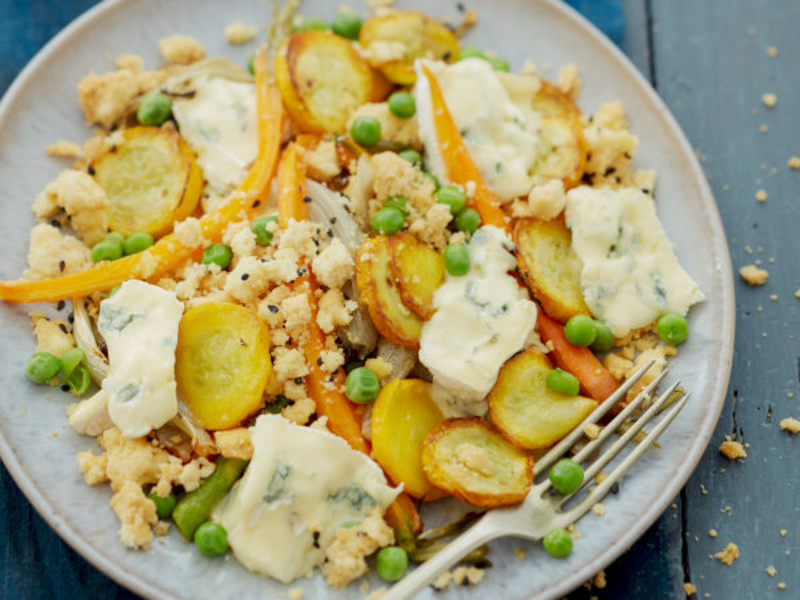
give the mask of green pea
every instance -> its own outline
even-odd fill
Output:
[[[300,24],[292,28],[292,32],[299,32],[313,30],[317,30],[324,31],[329,29],[328,23],[324,20],[318,17],[303,20]]]
[[[277,395],[273,400],[266,404],[265,409],[268,412],[272,414],[280,414],[283,408],[290,405],[291,403],[289,399],[282,395]]]
[[[408,211],[406,210],[406,206],[408,202],[408,198],[403,195],[396,195],[387,199],[384,204],[384,208],[392,208],[396,209],[402,213],[404,217],[408,217]]]
[[[376,561],[376,569],[380,578],[387,582],[392,583],[398,581],[403,578],[407,571],[409,562],[408,555],[404,548],[397,546],[388,546],[378,550]]]
[[[421,165],[422,161],[422,157],[420,153],[413,149],[409,148],[398,152],[398,156],[411,163],[417,165]]]
[[[202,264],[209,264],[213,263],[219,265],[222,270],[227,269],[232,257],[232,252],[230,248],[224,244],[220,243],[213,243],[204,250],[201,260]]]
[[[590,317],[583,315],[577,315],[570,318],[564,327],[564,331],[567,341],[576,346],[587,347],[591,345],[595,340],[597,336],[597,327],[595,321]]]
[[[509,61],[504,58],[496,56],[487,57],[488,62],[489,62],[494,70],[508,72],[510,69]]]
[[[391,94],[388,100],[388,106],[391,113],[400,118],[411,118],[416,112],[415,98],[412,94],[405,92],[396,92]]]
[[[111,240],[103,240],[94,245],[91,251],[91,257],[93,262],[96,263],[103,261],[111,261],[119,259],[123,256],[123,250],[122,246]]]
[[[439,189],[436,194],[436,201],[449,206],[451,214],[458,215],[465,207],[467,198],[465,192],[453,185],[447,185]]]
[[[117,232],[109,232],[104,239],[105,241],[109,241],[118,245],[121,247],[124,247],[125,237],[121,233]]]
[[[61,372],[65,377],[69,377],[73,372],[81,363],[84,357],[84,353],[82,349],[76,347],[65,351],[61,358]]]
[[[433,183],[435,192],[439,190],[441,186],[439,181],[437,177],[431,173],[427,172],[423,172],[423,175],[426,177]]]
[[[152,500],[156,507],[157,516],[161,519],[166,519],[171,517],[177,503],[177,499],[174,493],[170,493],[166,496],[160,496],[154,489],[148,494],[148,498]]]
[[[664,314],[657,322],[657,332],[660,338],[667,344],[674,346],[683,342],[688,338],[689,332],[688,324],[684,316],[678,313],[672,313]]]
[[[615,346],[615,339],[610,327],[605,321],[599,320],[595,320],[595,322],[597,333],[595,340],[590,348],[596,352],[606,352]]]
[[[475,58],[486,59],[486,56],[484,52],[478,48],[474,46],[463,46],[459,55],[458,58],[459,61],[464,60],[470,58]]]
[[[571,553],[573,545],[573,541],[571,536],[567,530],[562,528],[558,528],[550,531],[543,537],[543,546],[548,553],[555,557],[562,558],[566,557]]]
[[[170,118],[172,105],[171,99],[167,96],[158,92],[151,92],[143,97],[137,109],[137,119],[142,125],[153,126],[157,126],[162,124]]]
[[[566,395],[573,396],[578,394],[580,389],[580,384],[578,379],[572,374],[559,368],[557,368],[550,371],[546,377],[546,385],[554,391]]]
[[[129,235],[124,241],[123,248],[126,255],[132,255],[144,251],[154,244],[154,239],[152,235],[142,232],[137,232]]]
[[[464,244],[459,243],[449,245],[444,252],[444,260],[446,269],[451,275],[458,276],[466,275],[470,268],[470,257],[469,252]]]
[[[255,68],[254,64],[255,58],[255,53],[251,53],[248,57],[247,62],[247,69],[248,71],[251,75],[255,75]]]
[[[380,140],[381,128],[380,122],[374,117],[366,115],[361,115],[355,119],[351,127],[351,136],[355,142],[363,146],[371,146],[375,144]]]
[[[350,40],[357,40],[359,36],[362,24],[360,17],[355,13],[341,9],[334,20],[331,28],[333,33]]]
[[[88,389],[91,383],[91,377],[87,369],[82,366],[78,366],[69,376],[65,376],[64,380],[75,395],[79,396],[85,393]]]
[[[257,244],[264,246],[269,245],[272,241],[274,236],[272,231],[268,231],[268,225],[272,222],[277,223],[278,219],[277,216],[272,215],[268,216],[264,216],[254,220],[251,226],[251,230],[255,235]]]
[[[38,384],[42,384],[46,383],[55,377],[61,369],[61,360],[54,355],[48,352],[35,352],[29,357],[26,367],[26,374],[31,381]]]
[[[227,533],[224,527],[218,523],[210,522],[206,522],[199,526],[194,534],[194,542],[198,549],[203,555],[211,557],[222,555],[228,550],[229,546]]]
[[[475,209],[469,208],[465,208],[456,215],[455,221],[455,225],[458,230],[466,232],[473,233],[481,226],[481,219],[479,214]]]
[[[371,223],[372,227],[377,233],[390,235],[398,232],[404,227],[405,217],[401,211],[394,207],[385,207],[375,213]]]
[[[380,383],[376,374],[371,370],[365,367],[358,367],[350,372],[346,378],[345,387],[346,396],[355,403],[364,404],[371,402],[377,397],[380,391]]]
[[[574,460],[569,458],[565,458],[558,461],[550,470],[548,476],[550,481],[555,489],[563,494],[570,494],[578,489],[584,481],[584,471],[580,464]]]

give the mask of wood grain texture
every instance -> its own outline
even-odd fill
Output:
[[[800,534],[797,456],[800,452],[800,439],[779,430],[779,420],[789,416],[800,417],[798,374],[800,302],[794,295],[800,284],[797,231],[800,220],[800,171],[787,169],[788,157],[800,153],[796,114],[800,99],[797,58],[800,53],[800,5],[794,0],[653,0],[652,5],[654,64],[659,92],[671,108],[698,152],[715,194],[725,226],[735,269],[758,261],[771,273],[765,286],[752,289],[737,278],[737,330],[733,372],[727,401],[710,447],[685,490],[685,505],[687,577],[698,587],[698,597],[735,598],[799,597],[800,572],[795,568]],[[746,444],[748,457],[740,463],[723,458],[716,449],[728,434]],[[732,541],[740,546],[741,558],[730,567],[708,558]],[[776,93],[779,103],[772,109],[761,103],[763,93]],[[760,188],[769,194],[763,204],[753,197]],[[773,578],[764,571],[771,564],[778,570]],[[770,58],[767,49],[774,45],[779,55]],[[786,583],[786,591],[777,590],[778,582]],[[708,537],[712,527],[719,537]]]

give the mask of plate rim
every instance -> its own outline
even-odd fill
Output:
[[[700,164],[683,130],[655,89],[624,53],[586,18],[564,2],[557,0],[539,0],[571,23],[603,48],[644,94],[675,138],[691,166],[691,175],[700,191],[700,199],[708,211],[707,216],[713,229],[724,234],[713,242],[720,251],[717,257],[722,287],[721,309],[722,346],[715,378],[712,384],[712,410],[708,411],[682,463],[663,491],[634,522],[624,535],[618,538],[606,550],[574,571],[567,577],[548,586],[531,598],[559,598],[572,591],[613,562],[636,542],[664,512],[673,498],[685,485],[708,447],[726,399],[732,366],[735,332],[735,296],[731,257],[717,203]],[[151,598],[178,598],[174,595],[147,580],[127,572],[123,567],[94,548],[92,543],[62,517],[56,507],[47,502],[20,462],[4,435],[0,435],[0,457],[20,490],[59,537],[96,568],[119,584],[140,595]],[[79,34],[95,20],[123,5],[126,0],[103,0],[73,20],[41,48],[14,79],[0,101],[0,130],[6,121],[9,108],[17,94],[33,79],[39,66],[50,58],[62,44]]]

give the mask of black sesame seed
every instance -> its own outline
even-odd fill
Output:
[[[303,201],[306,203],[310,203],[312,202],[312,198],[308,196],[304,196]]]
[[[330,222],[332,224],[336,224],[337,220],[337,217],[333,216],[335,217],[331,217]]]
[[[65,270],[66,266],[66,264],[64,260],[60,260],[59,263],[59,269],[62,273]]]
[[[279,311],[279,307],[278,306],[273,304],[269,304],[268,307],[268,308],[272,313],[276,313]]]
[[[61,228],[61,222],[56,219],[52,219],[50,223],[51,225],[52,226],[56,228]]]
[[[63,310],[66,304],[64,300],[59,300],[56,307],[58,311],[59,311]]]
[[[619,490],[619,484],[620,483],[616,482],[611,486],[610,491],[613,494],[618,494]]]
[[[333,233],[332,229],[328,228],[327,233],[328,237],[332,238],[334,237],[334,233]]]
[[[318,247],[320,245],[320,241],[318,239],[314,238],[313,239],[314,245]]]
[[[247,281],[245,280],[249,279],[249,273],[245,273],[241,275],[241,280],[243,281]]]
[[[68,332],[68,330],[65,324],[63,323],[59,323],[59,327],[62,331],[63,333],[67,334]]]
[[[66,392],[70,391],[70,386],[66,384],[65,384],[60,387],[61,391]]]
[[[260,200],[255,200],[252,205],[253,208],[256,208],[260,206],[261,202]]]
[[[451,57],[452,53],[450,51],[446,51],[443,55],[442,58],[444,61],[448,61]]]
[[[297,272],[299,276],[302,276],[306,274],[308,270],[304,267],[302,267],[297,269]]]
[[[72,313],[71,312],[68,316],[68,321],[71,325],[74,321],[74,314]]]
[[[301,377],[297,377],[294,379],[294,383],[298,385],[301,385],[303,382],[303,378]]]
[[[87,167],[87,170],[88,174],[93,176],[96,172],[93,166],[92,167],[91,165]]]
[[[318,357],[316,362],[318,366],[322,366],[323,364],[323,360],[319,357]]]
[[[614,167],[610,167],[608,168],[607,168],[604,174],[605,177],[607,177],[615,173],[616,172],[616,168]]]
[[[465,6],[462,2],[458,2],[457,5],[456,5],[459,12],[464,12],[465,10]]]

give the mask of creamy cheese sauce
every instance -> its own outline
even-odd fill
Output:
[[[140,437],[165,424],[177,415],[177,400],[174,367],[179,324],[184,308],[174,293],[138,280],[124,282],[115,295],[101,302],[97,326],[107,345],[109,358],[109,372],[101,387],[108,394],[108,413],[112,422],[128,437]]]
[[[237,559],[251,571],[269,575],[285,583],[310,574],[314,567],[321,565],[327,548],[333,541],[339,528],[355,525],[365,518],[378,506],[385,509],[402,490],[388,485],[380,467],[365,455],[354,450],[343,440],[328,432],[295,425],[279,415],[261,415],[250,432],[255,453],[243,477],[214,512],[213,518],[225,527],[231,547]]]
[[[535,326],[537,314],[536,306],[528,297],[527,293],[508,272],[515,268],[516,260],[509,250],[514,248],[512,243],[501,229],[491,226],[484,226],[477,230],[468,246],[471,264],[469,272],[463,276],[447,275],[446,282],[435,292],[434,305],[437,311],[432,318],[423,325],[420,343],[419,360],[431,371],[435,383],[448,393],[434,395],[448,416],[475,415],[485,414],[487,408],[486,397],[496,381],[499,370],[505,361],[524,346]]]
[[[607,321],[616,337],[624,336],[631,330],[649,325],[666,312],[686,313],[692,305],[703,300],[704,296],[696,283],[679,264],[672,250],[672,246],[656,214],[652,199],[637,188],[615,190],[608,188],[595,189],[583,186],[572,190],[567,195],[565,218],[572,233],[572,245],[582,262],[581,283],[585,300],[594,315]]]
[[[540,115],[531,108],[531,98],[538,88],[538,79],[519,76],[504,76],[508,90],[487,61],[475,58],[448,65],[442,62],[426,62],[438,82],[449,110],[459,128],[472,157],[490,188],[501,201],[527,195],[534,183],[532,169],[539,153],[539,137]],[[418,64],[417,69],[418,77],[415,92],[420,137],[426,147],[426,166],[439,178],[447,182],[445,167],[438,149],[428,83]]]
[[[173,114],[180,127],[180,133],[194,151],[207,183],[202,200],[204,211],[213,210],[246,176],[248,166],[255,158],[258,152],[256,103],[254,86],[250,83],[238,82],[218,77],[199,76],[193,81],[192,88],[196,94],[191,98],[176,98],[173,104]]]

